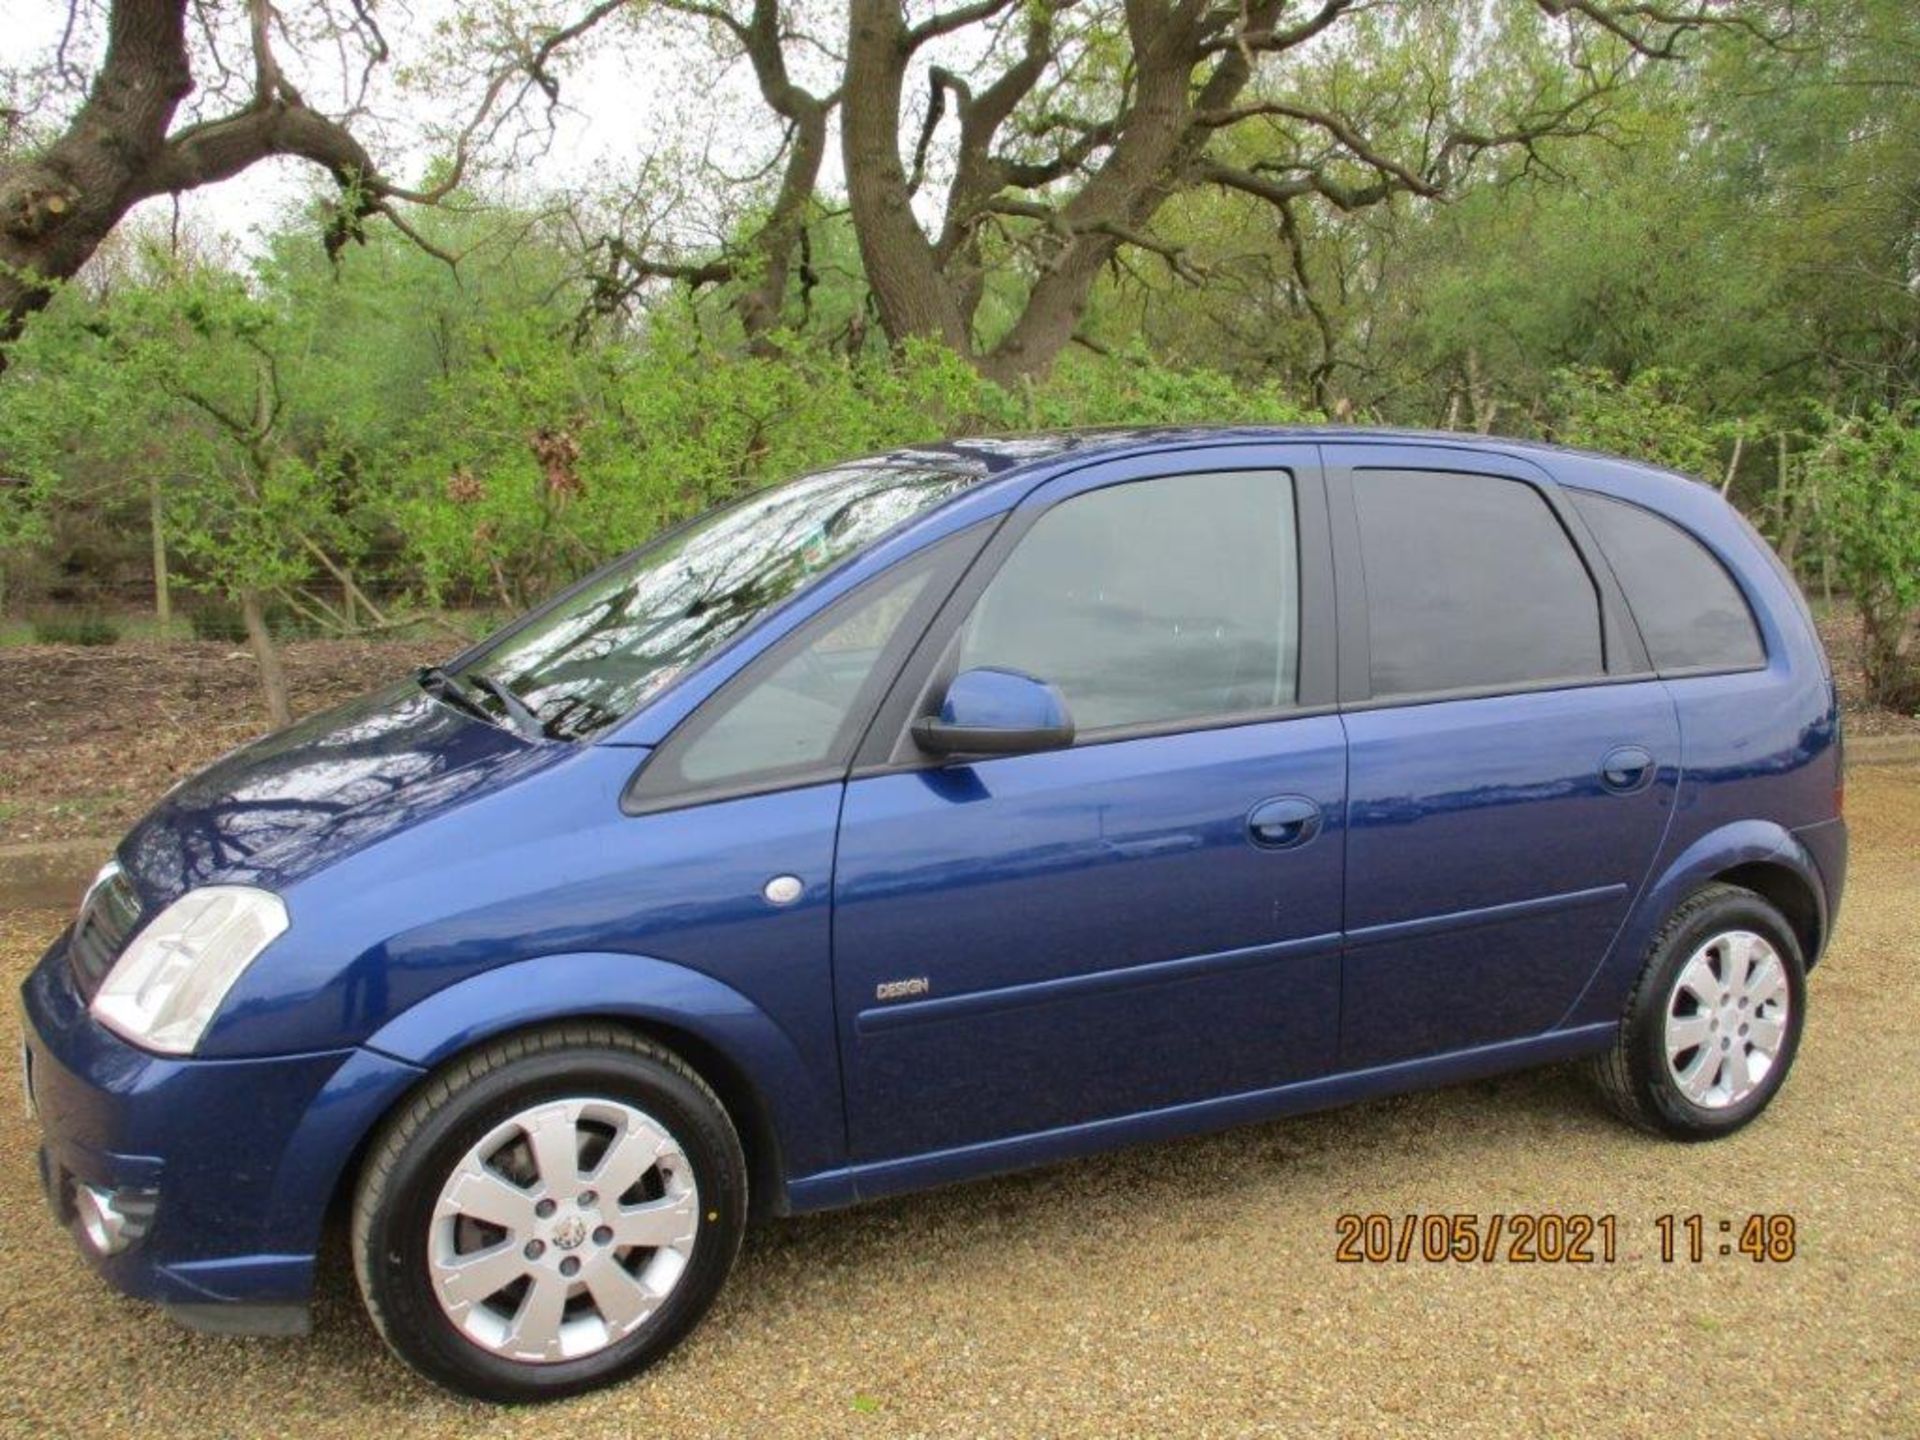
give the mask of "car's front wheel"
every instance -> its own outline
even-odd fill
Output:
[[[1745,888],[1717,883],[1700,888],[1679,906],[1656,937],[1622,1019],[1614,1048],[1594,1061],[1594,1076],[1611,1107],[1632,1124],[1683,1140],[1711,1139],[1738,1129],[1763,1111],[1783,1084],[1798,1048],[1806,1010],[1806,975],[1801,949],[1792,927],[1770,902]]]
[[[437,1074],[381,1129],[362,1171],[354,1210],[353,1245],[360,1287],[376,1327],[391,1348],[422,1374],[465,1394],[500,1402],[559,1398],[633,1374],[670,1349],[702,1317],[723,1284],[737,1252],[746,1218],[746,1168],[737,1134],[711,1089],[671,1051],[612,1027],[574,1025],[514,1036],[459,1059]]]

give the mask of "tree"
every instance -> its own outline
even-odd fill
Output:
[[[325,238],[332,251],[358,235],[369,216],[382,212],[406,227],[391,201],[440,199],[445,188],[409,191],[383,178],[353,128],[372,68],[387,58],[386,46],[366,0],[307,0],[301,19],[340,49],[344,97],[337,113],[309,104],[276,57],[274,35],[289,33],[286,19],[269,0],[245,0],[243,38],[225,8],[184,0],[107,0],[104,49],[90,81],[79,75],[68,52],[77,31],[96,15],[86,0],[69,0],[68,27],[59,52],[38,70],[7,72],[13,88],[36,120],[78,97],[63,127],[42,132],[35,129],[0,153],[0,345],[15,338],[27,316],[45,306],[60,283],[75,276],[134,206],[158,196],[176,195],[231,178],[272,155],[291,155],[310,161],[329,174],[341,193]],[[223,58],[243,49],[252,60],[246,71],[229,68]],[[200,93],[183,118],[181,109],[198,87]],[[358,51],[358,72],[347,57]]]
[[[1841,579],[1860,610],[1865,642],[1864,671],[1870,701],[1909,713],[1920,713],[1920,563],[1920,404],[1901,409],[1877,407],[1855,416],[1826,416],[1826,431],[1810,460],[1811,479],[1821,499],[1823,517]]]
[[[1045,372],[1077,333],[1098,279],[1124,254],[1146,255],[1187,281],[1199,277],[1185,249],[1155,226],[1171,198],[1203,189],[1226,190],[1270,205],[1284,227],[1314,204],[1354,213],[1403,195],[1436,202],[1453,194],[1486,155],[1511,151],[1531,156],[1550,139],[1596,132],[1616,94],[1650,64],[1686,53],[1689,39],[1706,29],[1768,34],[1758,19],[1718,3],[1661,8],[1625,0],[1543,0],[1507,6],[1491,18],[1439,0],[1327,0],[1304,11],[1285,0],[973,0],[915,16],[903,0],[848,0],[844,43],[814,33],[797,1],[660,0],[652,15],[708,23],[727,54],[745,56],[783,136],[766,169],[781,178],[762,214],[715,252],[702,253],[649,224],[602,238],[605,292],[627,299],[655,280],[731,288],[742,326],[757,345],[780,321],[816,194],[829,115],[838,111],[847,204],[876,318],[890,340],[933,337],[1002,382]],[[486,42],[495,66],[521,65],[555,95],[557,54],[627,8],[604,0],[565,25],[508,23]],[[828,82],[807,89],[791,77],[838,52]]]
[[[1198,287],[1123,252],[1096,290],[1080,335],[1111,346],[1139,333],[1158,357],[1274,376],[1321,403],[1394,423],[1537,433],[1554,422],[1558,371],[1601,370],[1623,385],[1651,369],[1686,375],[1685,401],[1708,422],[1765,420],[1797,429],[1808,397],[1837,406],[1898,402],[1920,379],[1920,82],[1920,8],[1900,0],[1805,0],[1794,8],[1792,42],[1772,47],[1726,29],[1699,36],[1688,65],[1647,66],[1607,102],[1595,136],[1552,139],[1489,156],[1440,204],[1409,192],[1354,213],[1324,204],[1278,213],[1263,201],[1205,186],[1175,195],[1153,227],[1206,281]],[[1385,44],[1369,44],[1346,89],[1399,89],[1414,62]],[[1771,476],[1751,428],[1736,489]],[[1324,54],[1288,66],[1289,84],[1312,87]]]
[[[1690,377],[1647,368],[1623,384],[1602,370],[1570,369],[1559,373],[1553,396],[1552,438],[1565,443],[1651,462],[1703,480],[1714,470],[1719,436],[1680,396],[1690,388]]]
[[[269,600],[315,603],[303,586],[316,574],[327,573],[351,595],[359,593],[346,562],[360,541],[342,506],[333,455],[323,446],[301,445],[287,384],[288,360],[310,350],[310,332],[231,273],[168,263],[156,255],[144,280],[86,304],[70,295],[21,342],[21,362],[0,409],[0,446],[35,463],[45,503],[77,498],[60,495],[59,477],[85,471],[144,505],[148,479],[157,469],[167,477],[166,534],[192,586],[216,592],[238,608],[258,667],[267,715],[276,726],[292,718],[287,683],[268,618]]]

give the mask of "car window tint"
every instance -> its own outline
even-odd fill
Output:
[[[1736,669],[1764,664],[1764,650],[1750,608],[1722,563],[1695,538],[1668,520],[1631,503],[1588,492],[1573,492],[1575,505],[1592,530],[1624,590],[1654,666],[1663,670],[1697,667]]]
[[[1061,689],[1080,734],[1112,727],[1266,710],[1292,703],[1295,697],[1299,606],[1297,549],[1291,477],[1278,471],[1168,477],[1107,487],[1062,502],[1036,520],[983,593],[963,631],[959,667],[994,666],[1021,670]]]
[[[717,695],[644,771],[636,793],[644,798],[687,789],[732,788],[815,771],[844,759],[856,739],[851,722],[865,717],[866,707],[859,704],[883,654],[928,584],[934,567],[928,557],[908,563],[856,592],[814,623],[805,642],[772,667]]]
[[[1482,475],[1362,470],[1353,475],[1368,599],[1372,694],[1381,697],[1595,676],[1605,669],[1598,592],[1571,540],[1538,489],[1522,482]]]

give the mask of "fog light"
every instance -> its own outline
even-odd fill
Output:
[[[146,1233],[153,1211],[153,1193],[145,1191],[119,1191],[77,1181],[73,1188],[73,1205],[86,1243],[99,1255],[109,1256],[121,1253]]]

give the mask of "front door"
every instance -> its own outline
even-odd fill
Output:
[[[1607,568],[1582,547],[1579,520],[1527,466],[1430,450],[1329,448],[1343,614],[1342,674],[1350,755],[1346,928],[1341,1069],[1356,1069],[1538,1034],[1556,1027],[1600,964],[1645,878],[1670,816],[1680,754],[1674,707],[1664,685],[1650,675]]]
[[[1107,469],[1055,481],[1024,501],[935,625],[903,679],[909,698],[885,709],[846,793],[835,869],[835,978],[853,1161],[872,1165],[1259,1089],[1328,1071],[1337,1046],[1345,746],[1332,698],[1325,500],[1312,446],[1196,454],[1192,473]],[[985,666],[1019,669],[1059,687],[1078,735],[1066,750],[943,764],[913,753],[903,720],[932,709],[953,672]]]

